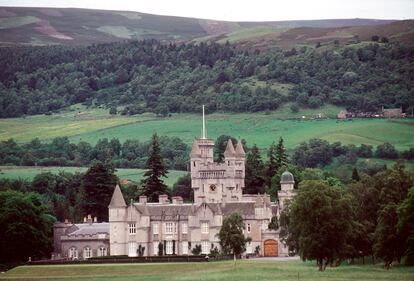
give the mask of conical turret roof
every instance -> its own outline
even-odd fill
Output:
[[[118,184],[116,186],[110,202],[109,207],[126,207],[126,204],[122,193],[120,188]]]
[[[192,146],[192,149],[190,155],[193,156],[199,156],[201,155],[201,151],[197,142],[197,140],[195,140]]]
[[[227,142],[226,151],[225,149],[224,156],[227,157],[233,157],[235,154],[235,150],[231,140],[230,138]]]
[[[240,140],[241,139],[239,139],[236,146],[235,152],[236,156],[243,157],[247,154],[245,152],[243,146]]]

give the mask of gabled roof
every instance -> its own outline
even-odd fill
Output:
[[[119,207],[126,207],[126,204],[124,198],[120,189],[119,185],[117,184],[116,186],[109,205],[110,208]]]
[[[236,156],[243,157],[247,154],[245,152],[243,146],[240,140],[241,139],[239,139],[236,146],[235,152]]]
[[[197,140],[195,140],[192,146],[192,149],[190,155],[193,156],[201,156],[201,151],[198,145]]]
[[[231,139],[228,139],[226,149],[224,153],[224,156],[227,157],[233,157],[235,154],[235,150]]]
[[[227,202],[222,209],[223,209],[223,213],[225,217],[233,213],[238,213],[241,215],[250,216],[254,216],[255,214],[255,206],[254,208],[255,203],[253,202]]]

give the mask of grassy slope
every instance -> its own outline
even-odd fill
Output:
[[[88,168],[82,167],[26,167],[4,166],[0,166],[0,178],[7,178],[16,179],[20,178],[24,179],[31,180],[38,174],[42,172],[51,172],[56,174],[60,171],[64,171],[73,173],[76,172],[84,172]],[[139,169],[117,169],[116,173],[120,179],[126,179],[134,182],[139,183],[142,177],[145,170]],[[187,173],[183,171],[175,171],[173,170],[168,172],[168,178],[164,179],[165,183],[170,187],[176,182],[178,178]]]
[[[163,40],[218,40],[236,42],[259,39],[254,45],[262,45],[258,43],[264,39],[267,43],[273,44],[275,38],[292,28],[303,26],[315,29],[331,28],[335,30],[345,26],[357,26],[351,33],[372,34],[369,28],[367,32],[365,27],[374,26],[380,24],[388,24],[393,21],[386,21],[365,19],[292,21],[256,22],[230,22],[179,17],[154,15],[129,11],[118,11],[63,8],[9,7],[0,7],[0,44],[30,44],[34,45],[51,44],[87,44],[118,41],[122,39],[140,39],[153,38]],[[392,27],[392,35],[410,33],[412,30]],[[304,40],[310,37],[305,34]],[[271,42],[267,42],[268,38],[272,38]],[[288,40],[289,45],[292,40]],[[61,36],[52,36],[57,34]]]
[[[49,266],[23,266],[15,268],[0,276],[0,279],[27,280],[38,280],[42,279],[53,280],[136,280],[168,280],[172,281],[185,280],[236,280],[240,281],[267,280],[298,280],[311,281],[340,280],[344,281],[349,280],[412,280],[414,273],[414,267],[395,267],[387,272],[379,265],[352,266],[344,265],[334,268],[329,268],[324,272],[318,272],[314,263],[297,261],[282,262],[268,261],[245,261],[239,261],[236,269],[232,269],[232,262],[190,263],[148,264],[84,265]]]
[[[268,113],[214,114],[207,115],[207,128],[209,137],[215,138],[223,134],[228,134],[246,139],[249,145],[254,143],[263,148],[269,146],[273,140],[277,140],[281,135],[285,139],[286,147],[290,149],[311,138],[322,138],[331,142],[339,141],[343,143],[359,145],[363,143],[375,146],[387,141],[395,145],[398,149],[403,150],[414,146],[414,119],[356,119],[349,121],[340,121],[335,119],[319,120],[282,120],[289,117],[314,116],[321,111],[328,116],[335,116],[340,108],[329,106],[315,110],[304,110],[294,114],[290,112],[288,104],[277,111]],[[100,138],[118,138],[122,141],[129,139],[149,140],[154,131],[160,135],[175,136],[184,140],[187,144],[191,144],[194,138],[200,135],[201,119],[199,115],[193,114],[175,114],[171,117],[165,118],[158,118],[151,114],[147,114],[129,117],[120,116],[112,117],[108,115],[107,110],[101,109],[86,111],[82,107],[77,110],[49,116],[33,116],[24,118],[0,119],[0,140],[12,138],[20,142],[25,142],[35,137],[45,140],[49,140],[57,136],[68,136],[72,141],[77,142],[81,140],[94,143]]]

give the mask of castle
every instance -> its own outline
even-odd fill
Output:
[[[241,215],[245,223],[244,235],[252,239],[246,246],[246,255],[255,253],[266,256],[288,256],[288,248],[279,240],[279,230],[267,229],[273,216],[278,217],[287,200],[294,196],[294,177],[288,170],[281,175],[281,189],[278,193],[279,202],[271,202],[269,194],[243,194],[245,173],[245,152],[240,139],[234,148],[231,139],[227,143],[223,163],[214,162],[213,155],[214,141],[208,138],[205,130],[204,107],[203,108],[202,136],[194,141],[190,155],[191,187],[194,192],[194,203],[184,203],[182,197],[172,197],[171,203],[166,195],[160,195],[158,202],[147,202],[147,196],[140,196],[138,202],[127,205],[120,189],[117,185],[109,205],[109,255],[148,256],[163,254],[168,255],[189,255],[197,245],[201,245],[201,254],[208,254],[215,248],[220,249],[218,235],[224,218],[235,212]],[[61,251],[63,256],[72,257],[71,252],[64,253],[75,247],[69,243]],[[95,249],[95,253],[99,253],[99,249]]]

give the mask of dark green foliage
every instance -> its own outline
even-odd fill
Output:
[[[191,177],[190,173],[187,174],[179,178],[175,184],[173,185],[172,196],[180,196],[184,199],[182,200],[189,202],[193,200],[194,194],[193,196],[193,191],[191,187]]]
[[[371,38],[372,41],[377,42],[379,41],[380,37],[377,35],[373,35]]]
[[[361,144],[361,145],[358,149],[357,153],[358,157],[369,158],[371,158],[373,154],[372,150],[372,146],[370,145]]]
[[[163,194],[167,194],[167,187],[161,178],[163,177],[167,177],[167,170],[163,162],[161,155],[161,151],[158,137],[155,132],[152,137],[150,150],[147,162],[145,167],[148,171],[144,173],[144,177],[141,181],[144,193],[148,198],[150,202],[158,202],[158,196]]]
[[[266,175],[266,186],[270,187],[272,178],[276,173],[277,171],[288,164],[288,158],[286,153],[286,149],[284,148],[283,139],[281,136],[277,145],[276,145],[274,141],[269,148],[267,155],[268,155],[268,161],[266,164],[265,177]]]
[[[222,163],[224,160],[224,152],[226,148],[228,140],[231,139],[232,141],[233,146],[235,146],[237,143],[237,139],[228,135],[220,135],[216,140],[214,146],[214,158],[216,162]]]
[[[259,148],[254,144],[251,150],[247,153],[247,157],[245,167],[245,187],[243,192],[247,194],[253,194],[264,193],[265,185],[264,169],[264,165],[260,153]]]
[[[2,191],[0,194],[0,225],[2,226],[0,230],[0,263],[26,262],[30,256],[33,259],[48,258],[52,249],[51,232],[55,218],[49,214],[48,209],[41,196],[35,193],[23,193],[16,191]]]
[[[220,241],[220,245],[223,252],[227,254],[233,254],[235,260],[237,255],[239,255],[245,251],[246,246],[246,242],[248,242],[243,233],[245,226],[243,219],[240,214],[236,213],[232,213],[232,214],[225,218],[223,222],[222,226],[218,234],[218,237]]]
[[[99,221],[108,221],[108,207],[114,190],[118,180],[113,168],[101,162],[94,162],[82,177],[81,190],[81,203],[84,214],[82,215],[92,215],[92,217],[97,217]]]
[[[150,141],[142,142],[138,140],[127,140],[121,144],[119,140],[115,138],[109,140],[105,138],[98,140],[95,147],[81,140],[78,144],[70,143],[67,137],[54,138],[51,143],[41,142],[37,139],[34,139],[28,143],[24,144],[18,144],[12,139],[0,142],[0,164],[4,165],[55,166],[88,166],[95,160],[112,163],[113,166],[119,168],[144,168],[150,143]],[[188,162],[189,148],[182,140],[176,137],[172,137],[160,136],[161,155],[164,159],[168,168],[179,170],[185,170]]]
[[[390,159],[394,159],[398,158],[399,154],[398,152],[393,145],[387,142],[377,146],[376,152],[376,156],[379,158]]]
[[[124,106],[123,114],[137,114],[150,111],[166,117],[170,112],[199,112],[201,101],[205,103],[209,112],[217,111],[250,112],[274,110],[284,103],[294,101],[301,106],[315,108],[325,103],[345,106],[352,111],[379,111],[382,106],[406,108],[410,106],[413,86],[411,61],[413,56],[412,46],[401,44],[379,44],[375,43],[357,48],[349,47],[321,51],[307,48],[286,50],[277,49],[267,52],[239,52],[230,44],[203,43],[197,44],[163,44],[154,40],[146,40],[84,46],[59,46],[3,48],[0,54],[0,63],[3,67],[0,73],[0,117],[13,117],[37,114],[49,114],[76,103],[93,104],[97,105],[104,104],[108,107]],[[294,85],[288,96],[282,94],[268,86],[262,87],[248,87],[252,80],[260,80],[271,83],[288,83]],[[297,105],[292,105],[292,111],[297,111]],[[387,42],[387,38],[382,38],[381,42]]]
[[[309,167],[314,168],[312,167],[324,166],[330,163],[332,159],[333,154],[332,149],[327,141],[319,139],[312,139],[307,143],[305,142],[300,144],[294,151],[292,156],[292,160],[295,165],[302,168]]]
[[[406,265],[414,265],[414,187],[411,187],[408,196],[399,206],[397,210],[398,220],[397,228],[401,238],[405,243],[404,247],[405,251],[406,259]]]
[[[297,240],[297,244],[300,255],[303,260],[316,260],[319,266],[319,270],[323,271],[328,263],[333,262],[335,259],[340,258],[346,247],[346,242],[351,229],[351,197],[346,195],[342,190],[336,187],[331,187],[324,182],[315,180],[313,181],[304,181],[300,184],[299,191],[291,207],[289,228],[293,235]]]
[[[273,216],[271,219],[270,223],[268,225],[268,229],[273,230],[277,230],[279,228],[279,224],[277,216]]]
[[[357,168],[356,170],[355,166],[352,172],[352,180],[356,181],[360,181],[360,177]]]
[[[202,248],[200,244],[196,244],[192,250],[191,251],[192,254],[195,255],[200,255],[202,251]]]
[[[112,115],[116,115],[117,114],[117,110],[116,107],[111,107],[109,111],[110,114]]]
[[[397,231],[397,208],[398,206],[394,203],[388,203],[381,209],[378,218],[378,224],[375,233],[375,242],[374,247],[375,255],[383,259],[385,264],[385,268],[389,269],[392,262],[396,259],[400,261],[404,253],[404,247],[405,242],[402,238]]]

